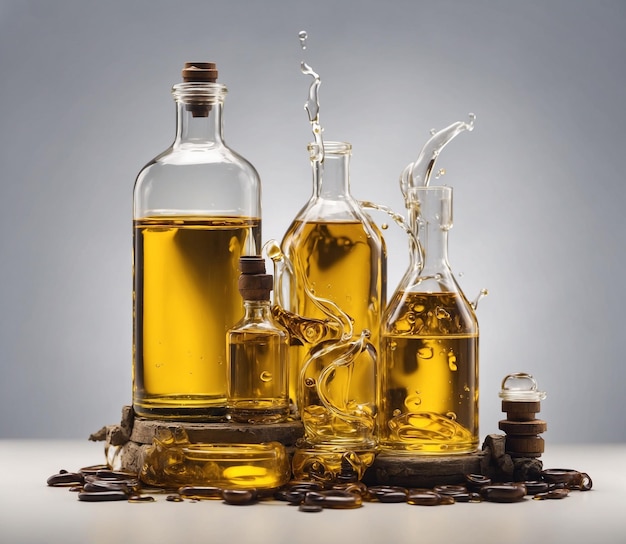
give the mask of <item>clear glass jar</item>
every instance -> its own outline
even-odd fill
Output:
[[[260,251],[261,229],[260,179],[253,166],[226,145],[223,136],[223,106],[227,88],[216,82],[217,72],[213,63],[187,63],[183,71],[184,82],[173,86],[177,112],[176,136],[172,145],[145,166],[138,175],[134,191],[134,258],[133,406],[138,415],[146,417],[209,420],[219,420],[226,415],[227,380],[226,369],[226,330],[242,317],[243,309],[237,287],[240,255],[256,255]]]
[[[382,357],[381,374],[382,405],[380,414],[379,437],[381,449],[391,453],[426,454],[448,454],[475,451],[478,445],[478,323],[473,309],[456,282],[448,263],[447,244],[448,231],[452,226],[452,189],[448,187],[414,187],[409,205],[410,222],[419,243],[412,245],[411,264],[391,300],[384,316],[381,352]]]

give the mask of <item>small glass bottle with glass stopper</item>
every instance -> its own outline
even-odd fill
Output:
[[[242,296],[245,316],[227,332],[228,413],[232,421],[244,423],[271,423],[284,421],[289,413],[288,382],[288,336],[272,318],[270,300],[270,292],[273,287],[273,276],[265,273],[265,262],[261,256],[240,257],[240,267],[239,290]]]

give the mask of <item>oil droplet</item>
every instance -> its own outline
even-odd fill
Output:
[[[263,371],[260,375],[260,377],[261,381],[266,382],[266,383],[271,381],[272,379],[272,375],[271,373],[267,371]]]
[[[307,387],[314,387],[316,383],[315,379],[311,378],[306,378],[304,382]]]
[[[465,392],[469,392],[470,390],[469,386],[466,383],[464,386],[464,390]]]
[[[457,361],[456,357],[452,351],[451,350],[448,354],[448,363],[450,370],[454,372],[455,371],[457,370],[456,359]]]
[[[445,168],[440,168],[437,172],[435,176],[435,179],[438,179],[446,174],[446,172]]]
[[[431,128],[429,132],[431,136],[434,136],[437,132],[438,131],[434,128]]]
[[[457,416],[455,412],[448,412],[446,415],[447,418],[453,421],[455,421],[457,418]]]
[[[306,50],[306,41],[308,37],[307,32],[305,31],[300,31],[298,35],[298,36],[302,50]]]
[[[397,342],[393,341],[392,341],[389,346],[391,351],[392,351],[396,350],[397,346]]]
[[[392,413],[393,417],[397,417],[401,415],[401,413],[402,413],[400,409],[395,409]]]
[[[433,357],[434,353],[433,349],[429,347],[423,347],[418,350],[417,354],[418,358],[423,359],[430,359]]]
[[[389,226],[388,225],[387,223],[382,223],[381,225],[381,229],[383,230],[387,230]]]

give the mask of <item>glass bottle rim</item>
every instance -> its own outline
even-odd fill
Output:
[[[177,102],[184,102],[188,99],[192,99],[196,100],[200,98],[212,102],[217,102],[224,99],[228,91],[227,87],[224,84],[211,82],[184,82],[173,85],[171,93]]]
[[[324,140],[323,143],[324,155],[347,155],[351,154],[352,149],[352,145],[348,142],[336,141],[328,141]],[[317,143],[309,143],[307,147],[308,151],[311,152],[317,149]]]

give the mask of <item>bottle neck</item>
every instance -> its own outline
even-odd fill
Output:
[[[315,197],[332,200],[338,200],[350,198],[350,179],[349,172],[351,149],[351,145],[343,142],[324,142],[324,157],[322,161],[316,160],[311,145],[309,148],[312,158],[313,180],[313,192]]]
[[[432,275],[438,272],[444,272],[449,270],[448,255],[448,232],[452,226],[452,190],[448,187],[424,187],[416,190],[415,199],[409,209],[410,220],[419,242],[419,258],[413,260],[421,267],[423,275]]]
[[[244,320],[248,322],[253,321],[258,322],[271,320],[271,315],[270,300],[244,300]]]
[[[174,146],[186,144],[223,145],[223,108],[226,89],[223,85],[212,83],[195,83],[184,83],[174,86],[173,93],[177,109],[177,125]]]

